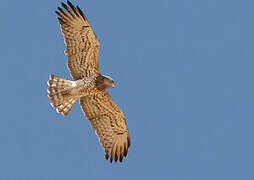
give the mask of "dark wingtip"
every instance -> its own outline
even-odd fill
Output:
[[[61,2],[61,4],[63,7],[67,7],[67,5],[65,3]]]
[[[69,9],[67,5],[66,4],[62,2],[61,4],[68,12],[69,10],[67,9]]]
[[[61,5],[67,10],[69,14],[73,17],[73,14],[71,10],[66,4],[62,2]]]
[[[61,15],[59,11],[55,11],[56,14],[60,17],[61,17]]]
[[[128,147],[130,147],[131,143],[129,135],[127,139],[128,141]]]
[[[67,1],[68,4],[76,15],[79,16],[79,15],[76,8],[75,7],[70,1]]]
[[[106,160],[108,160],[109,156],[110,155],[106,154],[105,155]]]
[[[76,6],[79,13],[83,18],[85,21],[86,19],[86,17],[83,12],[79,7],[80,6]]]
[[[66,15],[65,11],[60,7],[57,7],[58,10],[64,15]]]
[[[68,0],[67,0],[67,4],[71,7],[74,7],[72,3]]]
[[[128,148],[125,148],[124,151],[124,156],[126,157],[128,153]]]
[[[124,147],[122,145],[120,148],[119,160],[121,163],[124,155]]]
[[[119,160],[122,164],[123,157],[124,156],[120,156]]]

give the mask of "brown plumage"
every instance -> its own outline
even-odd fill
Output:
[[[51,105],[56,108],[57,112],[61,113],[65,116],[67,115],[78,98],[80,98],[80,104],[84,113],[99,137],[100,142],[104,148],[106,160],[110,157],[110,162],[119,160],[121,162],[127,154],[130,143],[130,139],[124,114],[114,102],[106,90],[108,88],[114,87],[114,81],[109,77],[100,74],[98,62],[99,45],[99,41],[93,31],[92,28],[87,19],[79,7],[75,7],[71,2],[67,1],[68,7],[66,4],[62,3],[63,8],[58,7],[58,11],[56,13],[63,33],[66,46],[65,52],[68,56],[68,67],[74,80],[74,81],[67,80],[51,74],[48,83],[48,94]]]
[[[80,79],[84,77],[88,77],[93,75],[97,75],[99,72],[98,62],[99,46],[99,41],[93,31],[87,19],[79,7],[75,8],[68,0],[67,2],[70,8],[62,2],[62,6],[66,9],[64,10],[58,6],[58,11],[55,12],[59,17],[58,19],[63,33],[66,46],[65,52],[68,56],[68,67],[71,71],[71,75],[75,80]]]

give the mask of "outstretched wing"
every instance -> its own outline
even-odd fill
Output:
[[[110,162],[112,162],[114,158],[116,162],[119,158],[120,162],[122,162],[123,157],[127,155],[128,149],[130,145],[130,139],[127,127],[125,118],[123,113],[114,102],[106,91],[102,91],[96,94],[80,98],[80,103],[84,113],[94,129],[95,129],[101,143],[104,148],[106,154],[105,156],[107,160],[110,155]]]
[[[56,13],[59,17],[58,19],[64,36],[66,47],[65,53],[68,55],[68,67],[71,72],[71,75],[75,80],[94,75],[97,75],[99,72],[98,61],[99,45],[99,41],[93,31],[87,19],[79,7],[74,7],[71,2],[67,1],[69,8],[66,4],[62,3],[63,9],[59,7],[58,8],[59,11],[56,11]]]

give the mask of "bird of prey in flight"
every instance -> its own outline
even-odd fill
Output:
[[[70,71],[73,80],[67,80],[51,74],[48,83],[48,95],[51,105],[56,108],[56,111],[66,116],[76,101],[80,98],[80,105],[85,115],[95,130],[100,142],[104,149],[106,159],[110,158],[110,162],[119,160],[121,162],[127,154],[130,143],[130,138],[124,114],[111,98],[106,89],[114,87],[114,82],[111,77],[103,75],[100,72],[98,63],[99,47],[100,46],[99,41],[82,10],[77,5],[76,7],[68,0],[67,4],[61,3],[62,7],[57,7],[58,11],[56,11],[64,38],[66,46],[65,52],[68,57],[68,61],[67,65]]]

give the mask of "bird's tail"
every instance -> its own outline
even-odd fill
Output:
[[[71,96],[71,91],[73,87],[73,85],[75,85],[73,81],[67,80],[64,79],[59,77],[52,74],[51,73],[48,83],[48,95],[50,102],[51,106],[56,107],[56,109],[58,113],[62,113],[65,117],[71,109],[77,99],[77,97],[75,97]]]

